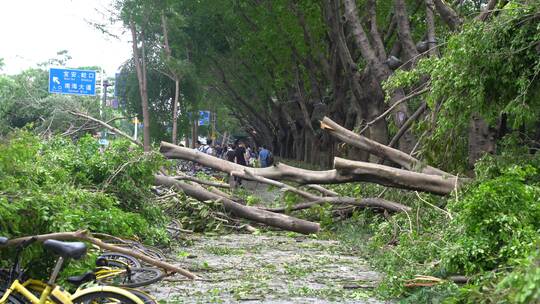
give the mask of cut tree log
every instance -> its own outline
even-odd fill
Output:
[[[442,182],[447,188],[435,188],[432,186],[425,186],[423,182],[418,184],[415,180],[407,182],[406,178],[396,179],[399,182],[394,183],[392,178],[386,176],[387,172],[396,172],[385,170],[374,170],[369,174],[358,174],[344,170],[340,171],[336,170],[315,171],[298,168],[280,163],[270,167],[264,168],[253,168],[247,167],[221,159],[212,156],[190,148],[181,147],[165,142],[161,142],[160,151],[165,157],[173,159],[182,159],[196,162],[204,166],[208,167],[231,174],[234,172],[246,172],[243,170],[248,170],[254,175],[274,180],[286,180],[296,182],[300,184],[333,184],[353,182],[359,181],[364,182],[378,183],[386,186],[414,190],[439,194],[448,194],[454,187],[449,186],[451,179],[455,185],[455,178],[451,177],[445,178],[441,176],[418,173],[402,170],[397,172],[404,172],[416,177],[425,176],[428,181],[431,175],[434,180],[447,181],[447,183]],[[399,170],[399,169],[381,165],[374,165],[378,167]]]
[[[427,174],[452,177],[452,175],[441,170],[425,164],[419,160],[401,151],[387,146],[357,134],[345,128],[325,116],[321,122],[321,128],[327,131],[332,135],[338,138],[344,142],[358,148],[382,158],[385,158],[399,165],[408,170],[414,171]]]
[[[408,212],[412,209],[409,207],[398,203],[378,198],[370,198],[360,199],[349,197],[328,197],[315,201],[301,203],[291,207],[268,208],[264,208],[264,210],[281,213],[287,211],[295,211],[300,210],[307,209],[315,205],[327,203],[335,205],[349,205],[361,207],[376,208],[383,209],[392,212]]]
[[[9,240],[5,246],[14,246],[35,237],[37,241],[42,242],[49,239],[60,240],[77,240],[89,242],[103,249],[119,253],[130,255],[136,258],[155,266],[175,273],[179,273],[190,279],[194,279],[198,277],[190,272],[177,266],[158,260],[152,258],[138,252],[122,247],[115,246],[104,242],[99,239],[94,237],[88,230],[80,230],[75,232],[64,232],[47,234],[23,237]]]
[[[173,178],[161,175],[155,175],[155,183],[162,186],[175,187],[183,192],[187,195],[195,198],[201,201],[220,201],[226,210],[241,218],[264,224],[286,230],[293,231],[305,234],[317,233],[320,228],[319,224],[281,214],[271,212],[248,206],[245,206],[223,196],[210,192],[200,185],[184,183]]]
[[[342,170],[348,174],[352,174],[365,181],[375,182],[382,185],[412,190],[419,190],[441,195],[446,195],[452,192],[455,188],[460,186],[464,181],[460,180],[456,177],[445,177],[437,175],[432,175],[414,172],[382,165],[358,161],[354,161],[336,157],[334,159],[334,167],[338,170]]]

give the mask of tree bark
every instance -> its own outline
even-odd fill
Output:
[[[344,142],[359,148],[375,155],[379,157],[387,159],[398,164],[407,170],[416,171],[427,174],[444,176],[452,176],[452,175],[423,163],[419,160],[401,151],[381,144],[344,128],[327,117],[325,117],[321,122],[321,128],[327,131],[332,135],[338,138]]]
[[[172,121],[173,119],[172,134],[172,143],[175,144],[177,143],[177,131],[178,127],[177,126],[178,114],[178,110],[179,104],[178,106],[179,101],[180,85],[180,81],[176,79],[175,82],[175,92],[173,110],[173,116]]]
[[[138,45],[137,33],[135,24],[131,19],[130,24],[130,28],[132,36],[132,42],[133,56],[137,74],[139,86],[139,90],[141,99],[142,106],[143,120],[143,145],[144,151],[151,151],[150,134],[150,121],[148,107],[147,80],[146,76],[145,51],[145,38],[143,33],[141,41],[142,45],[142,54],[139,54]]]
[[[201,201],[205,201],[212,200],[221,202],[226,210],[241,218],[247,219],[253,221],[282,229],[306,234],[317,233],[320,228],[319,224],[303,220],[288,216],[267,211],[252,207],[242,205],[222,196],[211,192],[198,185],[192,185],[178,181],[170,177],[159,175],[155,175],[155,184],[171,187],[175,187],[184,192],[186,195],[191,196]]]
[[[385,61],[387,57],[383,41],[380,33],[378,27],[377,23],[376,0],[367,0],[367,8],[369,17],[370,27],[370,34],[372,38],[374,48],[380,61]]]
[[[435,23],[435,19],[434,15],[435,7],[433,0],[425,0],[426,8],[426,15],[427,35],[427,39],[428,51],[431,56],[436,57],[438,56],[438,51],[436,45],[437,44],[436,40]]]
[[[434,0],[435,7],[438,13],[446,24],[448,25],[450,29],[454,31],[458,29],[461,25],[462,21],[458,14],[446,3],[442,0]]]
[[[449,178],[437,175],[431,175],[404,170],[377,164],[348,160],[336,157],[334,160],[334,167],[340,171],[348,174],[352,174],[356,176],[358,180],[375,183],[387,186],[411,190],[415,190],[428,192],[440,195],[446,195],[450,193],[462,184],[465,181],[457,178],[458,177]]]
[[[496,6],[498,2],[498,0],[490,0],[484,9],[484,10],[475,18],[480,21],[485,21],[491,14],[493,10]]]
[[[246,172],[243,170],[248,170],[254,175],[263,177],[274,180],[287,180],[303,184],[328,184],[345,183],[358,181],[376,183],[391,187],[429,192],[437,194],[449,194],[454,188],[456,182],[454,177],[446,178],[436,175],[422,174],[380,165],[366,164],[374,166],[372,167],[358,166],[350,168],[357,170],[349,171],[339,168],[342,172],[335,170],[315,171],[298,168],[279,163],[271,167],[263,168],[252,168],[246,167],[211,156],[196,150],[172,145],[162,141],[160,151],[165,157],[173,159],[181,159],[193,161],[205,166],[231,174],[234,172]],[[362,172],[361,168],[366,168],[366,172]],[[352,164],[359,163],[363,165],[363,162],[353,162]],[[407,178],[413,178],[408,182]]]
[[[406,62],[407,61],[415,60],[414,59],[418,54],[416,47],[411,34],[410,26],[407,12],[405,2],[404,0],[395,0],[394,5],[394,9],[395,17],[397,21],[397,27],[399,40],[401,44],[402,51],[405,55]],[[409,66],[413,63],[409,62]]]
[[[476,114],[471,117],[469,129],[468,150],[468,162],[470,167],[473,168],[476,161],[486,154],[491,153],[495,153],[496,149],[496,132],[491,128],[489,126],[485,120],[477,114]]]
[[[180,91],[180,78],[177,72],[169,67],[170,72],[166,75],[175,82],[175,93],[173,101],[172,125],[172,143],[175,144],[177,143],[177,130],[178,106]],[[161,20],[163,36],[163,43],[165,55],[170,64],[172,58],[172,51],[169,44],[167,23],[166,20],[165,15],[162,11],[161,16]]]

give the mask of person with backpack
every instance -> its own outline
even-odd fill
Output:
[[[199,151],[209,155],[213,155],[214,152],[212,146],[211,148],[212,140],[208,139],[206,144],[200,146]]]
[[[273,157],[271,152],[267,149],[265,145],[262,145],[260,150],[259,153],[259,160],[261,168],[268,167],[272,165],[273,163]]]
[[[227,161],[234,162],[236,157],[235,150],[233,145],[228,145],[227,147],[227,151],[224,153],[223,158],[227,160]]]

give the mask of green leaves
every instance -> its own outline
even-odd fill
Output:
[[[82,138],[76,145],[64,138],[54,138],[49,141],[42,141],[28,132],[19,131],[10,135],[5,141],[0,143],[0,223],[0,234],[16,236],[85,229],[129,237],[138,235],[151,242],[164,240],[162,228],[166,219],[161,210],[149,203],[153,196],[149,191],[153,174],[163,162],[162,158],[153,154],[147,155],[123,141],[112,141],[111,146],[101,154],[96,140],[91,137]]]
[[[450,205],[450,211],[458,215],[454,222],[456,234],[450,234],[449,240],[457,245],[447,253],[445,260],[446,267],[458,273],[464,271],[469,274],[492,269],[510,263],[514,259],[526,256],[531,250],[540,230],[540,184],[526,184],[529,176],[537,175],[537,168],[530,166],[513,166],[503,168],[501,176],[482,182],[471,188],[463,199]]]
[[[436,123],[428,128],[433,131],[431,136],[427,138],[427,148],[425,154],[429,160],[436,165],[454,170],[466,168],[464,153],[467,149],[466,142],[454,140],[466,137],[470,119],[473,114],[479,115],[494,127],[501,114],[506,114],[509,128],[532,130],[540,115],[540,95],[539,90],[540,57],[534,47],[540,39],[540,29],[535,15],[540,9],[539,3],[528,2],[518,5],[518,1],[511,1],[507,8],[499,13],[488,22],[471,22],[465,25],[461,33],[449,37],[443,48],[443,56],[439,58],[429,58],[421,60],[414,70],[408,71],[397,71],[384,86],[387,91],[403,86],[412,87],[422,79],[429,77],[431,91],[425,98],[431,110],[437,109],[437,104],[441,104]]]

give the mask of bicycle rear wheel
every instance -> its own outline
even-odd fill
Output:
[[[115,264],[110,262],[119,261],[122,263],[125,263],[129,265],[129,267],[133,267],[138,268],[142,266],[139,260],[129,255],[115,252],[106,252],[102,254],[99,256],[105,258],[111,265],[108,266],[119,267]]]
[[[120,272],[115,275],[103,278],[98,277],[97,281],[105,285],[109,285],[121,287],[139,287],[149,285],[153,283],[157,282],[162,279],[165,275],[162,270],[155,268],[146,267],[142,268],[131,268],[130,270],[131,274],[129,276],[127,271]]]

